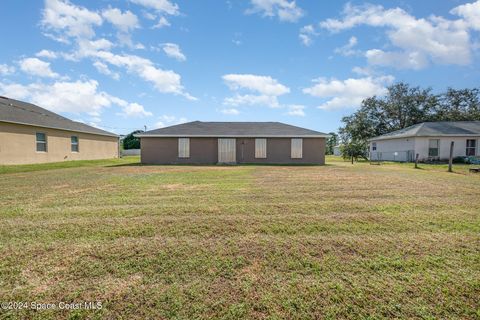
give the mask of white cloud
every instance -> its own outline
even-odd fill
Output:
[[[465,20],[469,27],[476,30],[480,30],[480,1],[476,1],[476,2],[464,4],[457,7],[456,7],[449,12],[453,14],[460,16]]]
[[[306,25],[300,29],[299,37],[303,45],[308,46],[310,46],[313,42],[312,37],[316,35],[317,35],[317,33],[313,25]]]
[[[122,108],[122,112],[116,114],[126,118],[137,117],[148,117],[153,115],[151,112],[145,111],[144,107],[141,105],[137,103],[129,103],[121,99],[115,97],[111,97],[111,101]]]
[[[0,75],[9,75],[14,73],[15,72],[15,68],[12,66],[11,66],[4,64],[0,64]]]
[[[233,96],[225,98],[223,102],[224,105],[233,106],[237,107],[243,105],[265,105],[274,108],[279,108],[280,106],[277,96],[261,95],[255,95],[247,94],[241,95],[237,94]]]
[[[131,103],[102,91],[98,91],[98,82],[94,80],[72,82],[60,81],[51,84],[33,83],[28,85],[16,84],[5,84],[0,82],[0,92],[14,98],[29,101],[54,112],[66,112],[78,114],[85,113],[95,118],[92,119],[98,118],[104,108],[114,105],[119,106],[123,111],[117,114],[127,117],[139,117],[150,116],[153,114],[144,110],[143,106],[137,103]]]
[[[127,33],[134,29],[139,28],[139,24],[137,16],[128,10],[123,13],[120,9],[116,8],[110,8],[102,11],[102,16],[108,21],[121,31]]]
[[[373,49],[366,51],[365,55],[370,65],[390,66],[400,69],[411,69],[418,70],[423,68],[428,65],[428,60],[425,55],[415,51],[413,52],[386,52],[382,50],[378,49]]]
[[[163,115],[159,117],[157,122],[155,124],[156,127],[159,128],[178,124],[187,122],[188,120],[184,117],[177,118],[176,116],[168,115]]]
[[[43,49],[35,54],[36,56],[41,58],[56,59],[58,56],[56,52],[48,50]]]
[[[186,56],[182,53],[180,48],[177,44],[171,43],[165,43],[163,44],[162,45],[163,51],[164,51],[166,55],[179,61],[184,61],[186,60]]]
[[[347,44],[341,47],[335,49],[335,53],[342,54],[340,55],[346,56],[350,56],[354,55],[359,54],[359,50],[352,49],[357,45],[358,41],[358,39],[354,36],[352,36],[349,40]]]
[[[398,67],[418,69],[426,66],[430,63],[465,65],[471,63],[471,46],[467,24],[462,20],[449,20],[436,16],[431,16],[426,19],[416,19],[401,8],[385,9],[381,6],[368,4],[360,6],[348,4],[344,7],[342,19],[328,19],[321,22],[320,26],[333,32],[337,32],[363,25],[386,28],[386,34],[392,45],[398,49],[394,51],[385,51],[373,48],[367,56],[371,64],[387,65]],[[471,20],[475,21],[476,12],[472,14],[471,9],[460,6],[451,11],[466,16]],[[403,59],[410,60],[399,67],[399,63]]]
[[[301,18],[304,14],[303,10],[297,6],[294,0],[290,1],[286,0],[251,0],[252,7],[246,11],[247,14],[260,13],[264,16],[269,17],[273,17],[277,16],[280,21],[295,22]]]
[[[121,44],[136,48],[144,48],[141,44],[134,45],[131,39],[130,32],[135,29],[140,27],[137,16],[128,10],[123,13],[120,9],[116,8],[110,8],[102,11],[102,16],[119,30],[117,37]]]
[[[222,77],[229,88],[234,91],[246,90],[255,92],[257,94],[237,94],[232,97],[224,98],[224,105],[238,106],[243,104],[248,105],[266,105],[274,108],[279,107],[278,96],[280,96],[290,92],[290,89],[269,76],[263,76],[248,74],[227,74]]]
[[[158,68],[148,59],[133,55],[117,55],[107,51],[100,51],[95,53],[95,57],[102,59],[104,63],[107,63],[118,67],[122,67],[126,68],[128,72],[136,74],[143,79],[149,82],[151,82],[158,91],[164,93],[171,93],[183,96],[190,100],[198,100],[196,98],[187,93],[181,83],[181,76],[178,74],[170,70],[165,70]]]
[[[153,9],[161,13],[171,15],[178,15],[179,13],[179,8],[177,4],[172,2],[168,0],[129,0],[132,2],[139,5],[144,6],[144,7]]]
[[[64,33],[71,37],[82,38],[92,38],[95,34],[93,27],[98,26],[102,24],[102,19],[100,15],[83,7],[77,6],[66,0],[45,0],[45,6],[41,23],[47,30],[51,30],[55,32],[61,32],[60,36],[51,35],[58,40],[65,40],[62,34]]]
[[[265,95],[277,96],[285,94],[290,92],[289,88],[281,84],[275,79],[274,79],[269,76],[262,76],[250,74],[227,74],[222,77],[228,86],[233,90],[246,89],[258,92]]]
[[[164,17],[162,17],[164,16],[160,17],[157,23],[153,27],[153,29],[162,28],[168,26],[170,26],[171,25],[169,21]]]
[[[226,115],[239,115],[240,113],[240,111],[234,108],[226,108],[228,109],[224,109],[220,110],[220,112]]]
[[[365,98],[376,95],[381,96],[386,93],[386,85],[391,83],[394,79],[392,76],[384,76],[378,77],[351,78],[344,80],[329,79],[321,78],[313,81],[317,83],[312,87],[303,89],[303,92],[312,96],[322,98],[328,100],[318,107],[327,110],[354,107],[358,107]]]
[[[288,110],[286,114],[292,116],[301,116],[301,117],[305,116],[305,111],[304,113],[305,106],[301,105],[290,105],[289,107],[288,105]]]
[[[19,61],[20,68],[22,71],[28,74],[41,77],[57,78],[59,75],[51,70],[50,63],[41,60],[37,58],[26,58]]]
[[[120,75],[117,73],[110,70],[107,65],[99,61],[95,61],[93,64],[93,65],[97,70],[99,72],[102,74],[107,75],[111,77],[115,80],[119,80],[120,79]]]

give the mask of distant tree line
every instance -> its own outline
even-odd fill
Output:
[[[134,134],[140,133],[144,132],[141,130],[137,130],[130,133],[123,138],[123,147],[125,150],[132,149],[140,149],[140,139],[134,136]]]
[[[342,141],[342,153],[345,158],[351,158],[366,157],[368,139],[422,122],[441,121],[467,121],[480,120],[480,88],[466,89],[457,89],[449,88],[442,94],[433,94],[430,88],[425,89],[418,87],[413,87],[406,83],[400,82],[387,87],[387,94],[383,97],[372,96],[362,102],[360,109],[351,115],[342,118],[343,125],[339,130],[339,134]]]

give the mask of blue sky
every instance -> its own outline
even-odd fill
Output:
[[[192,120],[215,121],[280,121],[326,132],[335,131],[341,124],[341,117],[355,111],[364,97],[384,94],[386,86],[397,81],[404,81],[440,92],[447,88],[478,87],[480,82],[480,1],[439,0],[433,1],[317,1],[267,0],[233,1],[115,0],[90,1],[72,0],[21,1],[7,0],[1,2],[0,34],[4,45],[0,51],[0,95],[32,102],[73,119],[118,133],[127,133],[145,126],[150,129]]]

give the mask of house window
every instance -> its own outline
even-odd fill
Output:
[[[189,158],[190,156],[190,139],[188,138],[179,138],[178,141],[178,157],[181,158]]]
[[[429,142],[429,154],[428,152],[429,157],[438,157],[439,155],[439,139],[430,139]]]
[[[372,151],[376,151],[377,150],[377,146],[376,142],[373,142],[372,145]]]
[[[291,158],[294,159],[301,159],[303,155],[302,156],[302,151],[303,139],[299,138],[293,138],[295,139],[291,139]]]
[[[467,139],[466,142],[466,156],[475,156],[476,154],[476,142],[478,142],[474,139]]]
[[[79,141],[78,136],[71,136],[71,152],[79,152]]]
[[[44,133],[38,133],[37,131],[36,136],[36,151],[39,152],[47,152],[47,143],[46,134]]]
[[[267,139],[263,139],[263,138],[261,139],[255,139],[255,158],[266,158],[267,156]]]

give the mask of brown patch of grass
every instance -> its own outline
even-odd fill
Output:
[[[3,315],[10,318],[129,318],[184,319],[347,318],[474,318],[480,315],[478,300],[480,293],[480,178],[472,175],[454,175],[436,170],[418,170],[402,165],[375,166],[338,162],[329,166],[296,167],[266,166],[210,166],[200,167],[178,166],[94,166],[5,174],[0,181],[0,300],[49,302],[68,301],[103,301],[103,310],[47,311],[6,310]]]

